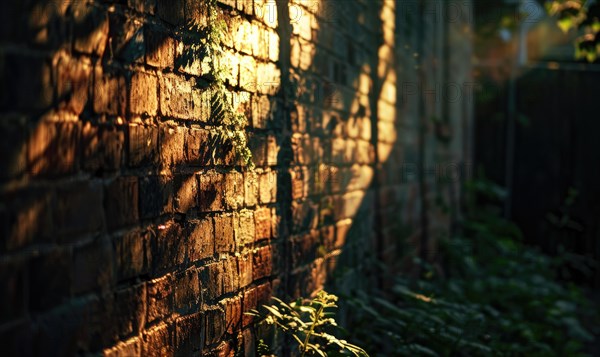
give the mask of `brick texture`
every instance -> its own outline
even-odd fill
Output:
[[[44,4],[8,5],[0,14],[0,223],[0,339],[4,355],[69,355],[146,356],[254,355],[253,318],[243,314],[276,296],[287,298],[310,294],[321,288],[366,289],[380,281],[362,275],[376,257],[396,269],[399,238],[406,238],[417,249],[435,250],[435,241],[424,242],[419,211],[433,202],[433,192],[446,192],[447,188],[428,176],[425,193],[419,191],[419,182],[403,175],[406,164],[418,165],[417,158],[458,162],[464,158],[460,133],[446,146],[439,145],[432,130],[420,137],[419,128],[424,117],[450,118],[451,133],[467,132],[470,102],[433,103],[420,113],[419,92],[403,93],[407,87],[433,88],[446,77],[455,82],[468,81],[468,66],[455,53],[469,52],[467,25],[429,26],[434,12],[419,20],[415,2],[348,0],[307,1],[219,0],[218,5],[228,23],[223,60],[234,106],[249,117],[248,136],[256,168],[252,170],[231,160],[230,152],[214,161],[209,143],[211,126],[209,93],[195,85],[202,71],[198,63],[180,69],[176,64],[184,48],[174,29],[192,19],[206,21],[202,0],[91,0],[74,2],[48,1]],[[431,212],[434,229],[448,224],[447,213]],[[451,59],[443,58],[445,40],[450,47]],[[288,5],[290,12],[284,17],[277,7]],[[423,141],[427,152],[419,153],[419,142]],[[418,38],[421,26],[426,37]]]

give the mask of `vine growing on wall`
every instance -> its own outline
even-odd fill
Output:
[[[242,111],[235,108],[232,93],[226,85],[227,69],[224,65],[224,49],[222,45],[227,29],[227,25],[217,4],[217,0],[205,0],[206,24],[201,23],[197,20],[189,21],[179,32],[179,36],[185,47],[184,51],[177,63],[177,68],[192,66],[197,60],[200,64],[201,76],[196,82],[196,87],[210,92],[210,148],[212,159],[216,162],[217,158],[225,156],[227,152],[232,150],[237,158],[250,168],[253,169],[252,154],[248,146],[248,141],[246,130],[248,119]]]

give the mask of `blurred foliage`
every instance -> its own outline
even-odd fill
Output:
[[[337,307],[336,303],[338,299],[335,295],[320,290],[314,299],[299,299],[289,304],[277,298],[273,298],[275,302],[271,305],[263,305],[261,311],[253,310],[246,314],[258,317],[261,323],[274,326],[285,335],[292,338],[296,352],[302,356],[359,356],[369,357],[363,349],[344,340],[338,339],[335,335],[335,330],[339,328],[334,318],[336,314]],[[257,351],[259,355],[271,355],[272,353],[264,341],[260,339]]]
[[[202,74],[196,81],[197,88],[210,92],[210,122],[213,126],[210,130],[210,148],[213,161],[216,161],[217,157],[225,157],[227,152],[233,150],[237,158],[251,168],[253,167],[252,156],[245,131],[248,124],[248,120],[241,107],[235,108],[234,98],[226,83],[228,71],[224,64],[225,54],[222,44],[225,35],[228,29],[222,13],[217,4],[217,0],[206,0],[204,3],[207,16],[205,25],[194,19],[177,30],[178,36],[184,46],[183,52],[176,62],[176,69],[198,67]]]
[[[547,12],[557,20],[557,24],[563,32],[578,31],[578,36],[575,42],[575,55],[577,59],[584,59],[590,62],[594,62],[600,54],[600,5],[597,1],[579,0],[552,0],[544,2]]]
[[[563,257],[551,258],[522,243],[520,230],[512,223],[500,217],[496,205],[504,197],[504,190],[488,181],[482,179],[471,182],[467,187],[470,192],[468,219],[464,222],[462,234],[442,241],[440,249],[444,270],[437,269],[431,264],[415,259],[415,263],[422,267],[424,273],[418,278],[390,277],[395,282],[390,292],[360,292],[342,298],[348,306],[352,331],[349,337],[363,346],[374,355],[407,356],[480,356],[495,355],[528,356],[583,356],[583,345],[594,338],[591,329],[598,320],[596,308],[585,297],[581,289],[573,284],[561,284],[557,279],[556,270],[562,263]]]

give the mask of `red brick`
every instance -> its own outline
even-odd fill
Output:
[[[196,354],[201,351],[204,345],[205,333],[205,328],[204,315],[201,313],[196,313],[191,315],[179,317],[176,321],[176,354],[182,356],[191,356]]]
[[[187,213],[192,209],[197,208],[198,186],[198,181],[196,175],[192,174],[177,174],[174,179],[174,192],[173,207],[176,212]]]
[[[55,250],[42,255],[35,257],[30,261],[29,268],[29,294],[30,298],[29,303],[31,310],[36,311],[47,309],[62,302],[69,296],[72,282],[71,256],[69,250]]]
[[[257,249],[253,256],[253,279],[256,280],[261,278],[270,276],[272,271],[273,259],[271,246],[267,246]]]
[[[236,171],[231,171],[233,172],[228,172],[225,176],[225,185],[224,196],[226,208],[235,210],[239,208],[243,205],[244,195],[244,187],[243,178],[242,174]]]
[[[245,313],[258,308],[257,299],[257,292],[256,288],[250,288],[244,292],[243,299],[243,308],[242,323],[243,327],[247,327],[253,323],[255,319],[254,316],[249,315]]]
[[[186,156],[185,158],[188,163],[192,165],[208,165],[211,159],[211,145],[209,144],[210,136],[209,130],[201,129],[190,129],[186,138]]]
[[[158,226],[155,243],[153,244],[152,254],[153,270],[154,274],[162,274],[163,272],[170,271],[174,268],[179,266],[186,261],[186,240],[184,235],[186,231],[183,228],[179,223],[170,221]]]
[[[224,209],[223,194],[223,187],[224,175],[214,171],[209,171],[199,175],[199,207],[201,211],[220,211]]]
[[[138,206],[138,182],[137,177],[120,177],[106,185],[105,191],[105,214],[107,226],[109,230],[119,228],[137,221],[139,217]]]
[[[147,231],[132,231],[116,238],[114,242],[116,265],[115,263],[118,282],[119,281],[125,280],[147,273],[152,265],[152,255],[150,243],[151,233]]]
[[[188,231],[187,235],[190,237],[190,241],[188,249],[188,256],[191,262],[213,257],[215,250],[215,243],[214,230],[212,218],[206,218],[200,221],[190,221],[188,227]]]
[[[132,114],[155,116],[158,109],[158,82],[155,75],[141,72],[135,72],[131,78],[129,97],[129,109]]]
[[[253,275],[252,271],[253,267],[253,261],[251,253],[247,253],[238,257],[238,262],[240,279],[240,287],[245,287],[251,284],[253,280]]]
[[[221,309],[213,309],[205,311],[206,321],[206,345],[213,345],[219,342],[226,331],[225,318],[225,312]]]
[[[149,324],[159,319],[161,319],[171,314],[173,306],[173,290],[172,277],[168,275],[161,278],[153,280],[147,283],[147,313],[146,324]]]
[[[103,352],[103,357],[141,357],[142,349],[142,340],[138,337],[134,337],[130,339],[119,343],[115,346],[109,349],[105,349]]]
[[[96,66],[94,73],[94,87],[93,91],[94,95],[94,99],[93,108],[95,113],[102,114],[115,115],[125,117],[126,101],[126,84],[124,76],[113,73],[105,73],[101,66]]]
[[[195,267],[175,275],[175,284],[174,305],[175,311],[181,314],[188,314],[193,312],[197,312],[202,301],[201,296],[199,277],[198,272]]]
[[[111,288],[114,282],[114,273],[112,268],[113,256],[113,252],[112,247],[108,239],[97,239],[89,244],[75,249],[74,251],[73,278],[73,292],[77,294],[100,289],[106,291]]]
[[[226,329],[228,334],[233,334],[241,329],[242,310],[241,297],[235,297],[225,301],[226,317]]]
[[[234,233],[234,218],[232,214],[227,214],[222,216],[218,216],[214,218],[215,228],[215,248],[217,253],[234,252],[236,247]]]
[[[33,129],[28,144],[28,170],[33,175],[57,175],[70,173],[76,170],[78,161],[79,149],[79,137],[80,127],[79,123],[61,122],[54,122],[40,121]]]
[[[192,83],[180,77],[173,76],[168,76],[160,77],[160,111],[162,115],[171,118],[190,119],[194,106],[192,95]]]
[[[203,292],[203,301],[206,303],[213,301],[218,297],[222,295],[223,289],[223,266],[222,262],[218,262],[202,267],[200,270],[201,287]]]
[[[83,2],[76,2],[74,5],[74,30],[75,35],[74,50],[88,54],[94,54],[101,57],[104,53],[108,35],[109,25],[107,13],[101,9],[89,3]]]
[[[259,208],[254,212],[255,226],[255,238],[257,242],[264,239],[271,239],[271,212],[269,208]]]
[[[140,333],[144,327],[146,316],[146,287],[143,283],[135,286],[122,289],[115,292],[115,314],[117,329],[121,338],[124,338],[131,335],[136,335]]]
[[[1,247],[3,251],[17,250],[32,243],[47,243],[53,240],[54,236],[52,216],[53,198],[53,192],[48,189],[40,188],[36,189],[32,188],[27,188],[10,192],[1,196],[2,202],[7,206],[0,212],[0,218],[4,224],[1,231],[4,236]]]
[[[241,211],[238,216],[236,220],[237,226],[235,230],[235,234],[237,245],[241,247],[252,244],[255,239],[255,224],[253,214],[253,212],[249,211]]]
[[[248,171],[244,173],[244,202],[247,207],[254,206],[257,204],[258,194],[258,178],[255,172]]]
[[[183,163],[185,158],[184,145],[185,136],[187,132],[184,128],[180,127],[164,126],[160,128],[159,136],[160,156],[162,167],[171,167]]]
[[[166,213],[172,212],[173,206],[173,185],[171,177],[164,175],[157,176],[153,175],[140,178],[139,181],[139,212],[141,218],[154,218]]]
[[[174,348],[173,327],[161,322],[160,324],[144,332],[143,356],[156,357],[170,356],[174,354],[173,346]]]
[[[175,46],[175,40],[166,33],[157,27],[150,25],[146,25],[145,27],[146,53],[145,57],[147,65],[160,68],[171,68],[174,66]]]
[[[223,293],[225,294],[235,292],[239,289],[239,276],[240,276],[238,268],[238,263],[237,258],[233,257],[229,257],[228,259],[223,261]]]
[[[83,111],[88,101],[88,96],[92,79],[92,69],[90,61],[85,59],[75,59],[61,53],[57,56],[55,68],[56,74],[56,95],[59,101],[58,105],[59,109],[64,110],[76,115],[80,115]]]
[[[148,127],[137,125],[129,125],[129,166],[134,167],[146,164],[153,164],[157,162],[158,156],[158,128],[154,127]]]
[[[83,162],[82,166],[86,169],[94,172],[113,171],[117,169],[121,166],[125,141],[125,136],[123,132],[110,127],[101,127],[93,126],[89,123],[85,123],[82,132],[82,138]]]

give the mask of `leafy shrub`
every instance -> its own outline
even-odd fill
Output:
[[[481,356],[485,355],[568,356],[581,356],[583,344],[594,337],[582,324],[582,311],[591,316],[594,309],[577,286],[558,283],[555,274],[559,260],[544,255],[520,242],[521,233],[515,225],[501,218],[493,210],[478,208],[471,210],[462,235],[442,241],[441,254],[445,268],[443,274],[427,263],[417,260],[425,272],[420,279],[409,279],[396,277],[393,289],[385,294],[360,292],[355,296],[345,298],[349,305],[353,339],[378,355],[411,356]],[[485,182],[479,182],[474,189],[491,197],[500,191]]]
[[[261,312],[253,309],[249,314],[260,318],[262,323],[275,326],[280,331],[294,340],[297,351],[302,357],[306,355],[331,356],[339,356],[348,355],[369,357],[363,349],[344,340],[338,339],[334,334],[334,330],[338,328],[335,318],[338,297],[321,290],[314,299],[300,299],[288,304],[277,298],[273,298],[275,302],[272,306],[264,305]],[[259,355],[270,354],[263,340],[259,342]]]

